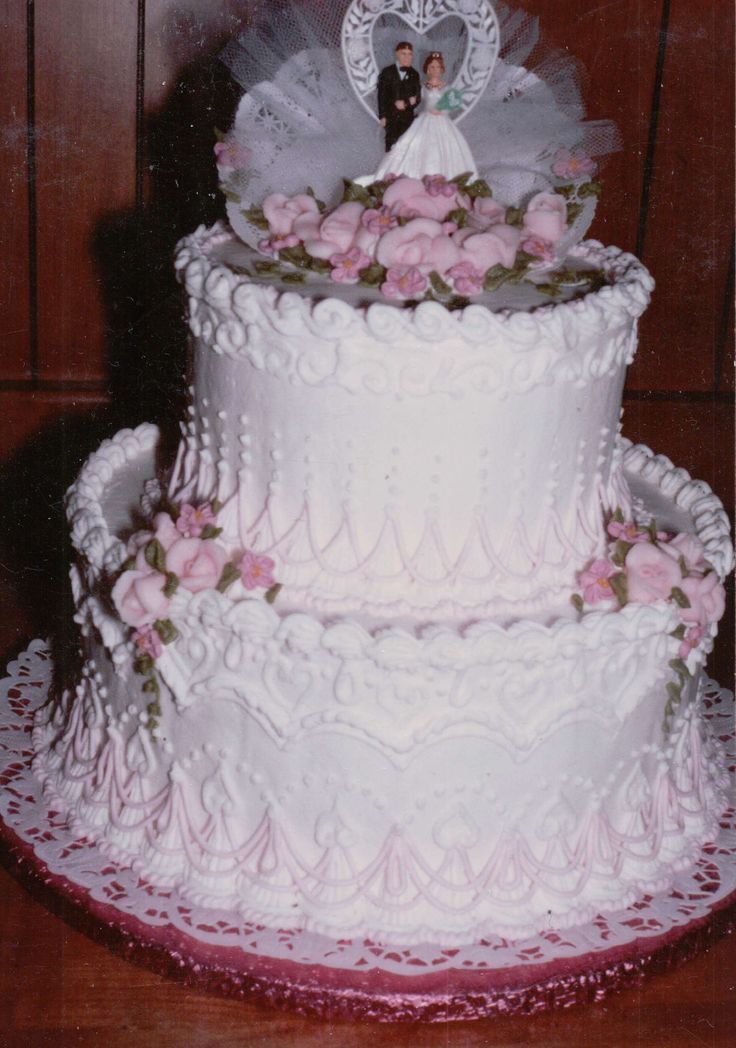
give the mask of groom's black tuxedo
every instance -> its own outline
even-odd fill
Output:
[[[419,74],[413,67],[403,70],[406,74],[403,78],[396,64],[392,64],[381,71],[378,80],[378,117],[386,120],[385,130],[386,150],[388,151],[409,127],[414,119],[414,109],[418,106],[421,99],[421,86]],[[397,109],[394,103],[398,100],[402,100],[407,104],[403,110]],[[409,102],[410,97],[416,99],[413,107]]]

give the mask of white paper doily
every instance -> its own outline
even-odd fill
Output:
[[[600,997],[649,970],[673,966],[699,950],[691,932],[704,929],[715,915],[730,911],[736,900],[736,809],[725,811],[718,840],[705,846],[694,869],[680,876],[670,894],[644,898],[628,908],[560,933],[550,930],[516,943],[495,936],[467,946],[444,949],[438,945],[388,946],[369,940],[334,940],[313,933],[253,925],[226,911],[194,906],[174,891],[158,888],[103,856],[92,843],[70,831],[63,816],[49,809],[31,769],[33,712],[48,698],[54,667],[46,644],[38,639],[12,664],[0,686],[0,815],[6,845],[25,854],[20,868],[42,874],[46,883],[58,879],[57,889],[97,916],[109,929],[119,922],[124,928],[128,956],[149,963],[130,946],[134,941],[175,957],[179,968],[189,968],[189,983],[240,997],[254,992],[274,1003],[312,1013],[383,1019],[427,1019],[470,1018],[497,1012],[528,1012]],[[705,704],[712,731],[725,744],[731,777],[736,767],[732,694],[709,680],[705,689]],[[641,959],[665,951],[665,959],[648,966]],[[308,975],[300,990],[299,970]]]

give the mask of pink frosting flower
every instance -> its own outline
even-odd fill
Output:
[[[422,180],[425,187],[430,196],[434,197],[441,196],[449,198],[454,197],[457,193],[457,187],[454,183],[450,182],[443,175],[425,175]]]
[[[244,587],[248,590],[263,588],[268,589],[276,583],[273,574],[275,562],[269,557],[246,550],[238,565]]]
[[[669,599],[673,588],[682,585],[683,579],[677,562],[651,543],[639,543],[632,546],[626,555],[625,567],[628,583],[628,596],[630,601],[645,604],[650,604],[656,601]]]
[[[361,223],[372,234],[379,236],[398,226],[398,217],[392,214],[387,207],[383,206],[378,209],[368,209],[363,212],[361,219]]]
[[[371,262],[371,258],[356,246],[346,253],[338,253],[329,257],[330,264],[334,267],[330,274],[332,281],[356,284],[360,279],[360,271],[368,267]]]
[[[567,229],[567,204],[565,198],[558,194],[542,192],[537,194],[530,200],[525,214],[523,227],[524,233],[534,237],[539,237],[555,245],[561,238]]]
[[[182,587],[193,593],[215,587],[219,581],[227,559],[227,554],[222,546],[212,540],[204,540],[197,538],[179,538],[167,552],[166,565],[168,570],[177,576]]]
[[[682,621],[703,627],[716,622],[722,617],[725,607],[725,591],[714,572],[704,576],[691,576],[682,580],[680,587],[690,602],[690,608],[680,608],[679,613]]]
[[[214,526],[216,522],[216,517],[209,502],[198,507],[186,503],[181,506],[179,515],[176,524],[176,530],[185,538],[200,537],[204,529],[209,525]]]
[[[361,220],[364,210],[363,205],[356,201],[341,204],[332,212],[322,219],[314,235],[306,230],[304,238],[305,249],[312,257],[327,260],[336,253],[348,253],[354,245],[357,233],[361,226]],[[297,226],[295,232],[305,231],[303,226]]]
[[[671,540],[662,544],[661,549],[676,560],[682,557],[685,562],[688,572],[704,570],[706,566],[704,546],[698,537],[692,533],[683,532],[675,535]]]
[[[468,224],[476,229],[485,229],[500,223],[504,223],[505,217],[505,208],[492,198],[488,197],[476,197],[472,203],[472,208],[468,217]]]
[[[386,297],[394,299],[407,299],[414,298],[423,293],[428,285],[427,278],[415,267],[411,267],[405,270],[394,268],[388,269],[385,282],[381,286],[381,291]]]
[[[621,522],[611,520],[607,527],[607,531],[610,536],[618,540],[619,539],[631,544],[646,542],[650,539],[647,531],[638,529],[635,523],[631,522]]]
[[[319,215],[319,210],[315,199],[307,194],[300,194],[291,198],[279,193],[268,195],[262,205],[264,216],[268,222],[271,233],[278,237],[285,237],[294,232],[294,223],[301,215]]]
[[[159,658],[163,650],[163,645],[160,637],[157,631],[150,626],[144,626],[133,634],[133,642],[136,648],[141,652],[150,656],[154,659]]]
[[[615,595],[609,580],[618,570],[613,564],[603,558],[595,561],[579,575],[579,583],[583,591],[583,596],[586,603],[595,604],[602,600],[613,599]]]
[[[552,262],[555,258],[555,254],[553,246],[550,242],[540,237],[527,237],[520,245],[522,251],[545,262]]]
[[[376,255],[378,262],[387,268],[400,269],[415,267],[426,273],[435,270],[441,274],[448,272],[450,268],[461,260],[460,252],[454,241],[443,232],[442,225],[437,221],[425,218],[416,218],[388,232],[378,241]]]
[[[468,199],[454,187],[451,196],[441,194],[432,196],[421,180],[407,177],[400,177],[387,188],[383,197],[383,205],[399,217],[410,218],[424,218],[433,219],[440,222],[446,219],[451,212],[468,204]]]
[[[123,572],[113,587],[111,596],[114,605],[122,621],[133,627],[140,628],[151,624],[166,613],[170,602],[163,592],[167,582],[166,576],[159,572],[150,569],[146,571],[136,569]]]
[[[454,266],[449,270],[447,275],[452,279],[455,290],[462,295],[472,295],[480,293],[483,289],[484,279],[484,274],[475,269],[472,263],[465,261]]]
[[[500,264],[507,268],[513,267],[520,239],[519,229],[499,223],[480,233],[470,228],[465,228],[452,235],[452,239],[460,250],[460,260],[469,262],[479,271],[483,273],[496,264]]]
[[[574,181],[581,180],[594,174],[598,166],[587,153],[580,149],[571,151],[562,147],[556,154],[552,168],[552,172],[557,176],[563,178],[569,178]]]
[[[217,166],[222,169],[232,169],[244,167],[248,165],[252,157],[252,151],[246,147],[233,140],[214,143],[214,150]]]
[[[692,626],[687,630],[678,650],[678,657],[682,659],[686,659],[690,653],[701,641],[705,633],[704,629],[699,626]]]

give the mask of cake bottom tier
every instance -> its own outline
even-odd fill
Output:
[[[121,559],[121,543],[152,467],[157,434],[150,426],[108,441],[86,466],[70,499],[75,543],[81,555],[75,586],[86,663],[82,680],[36,719],[36,774],[75,827],[155,884],[176,886],[194,902],[234,909],[267,926],[299,926],[343,937],[369,936],[387,942],[469,942],[492,932],[514,938],[548,928],[563,928],[668,887],[677,871],[692,863],[725,808],[723,759],[704,729],[697,681],[711,636],[691,655],[685,680],[670,665],[678,650],[675,610],[665,603],[589,613],[545,625],[524,620],[504,628],[488,620],[459,627],[437,623],[412,630],[389,623],[372,630],[348,618],[323,622],[310,613],[283,613],[261,600],[233,600],[214,591],[176,597],[170,614],[179,635],[157,660],[157,701],[134,670],[134,649],[104,596],[106,575]],[[709,490],[644,449],[629,449],[624,457],[632,490],[666,528],[697,531],[713,547],[724,527],[722,511]]]

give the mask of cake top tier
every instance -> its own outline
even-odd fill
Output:
[[[320,269],[338,283],[358,282],[379,287],[384,296],[406,302],[429,295],[447,301],[480,295],[508,277],[557,268],[590,226],[600,185],[595,178],[601,161],[617,144],[616,130],[609,122],[584,123],[577,64],[540,54],[536,21],[523,13],[497,12],[490,0],[388,0],[354,0],[330,8],[288,4],[264,26],[254,25],[226,49],[226,61],[246,89],[232,129],[215,147],[230,223],[242,240],[287,267]]]

